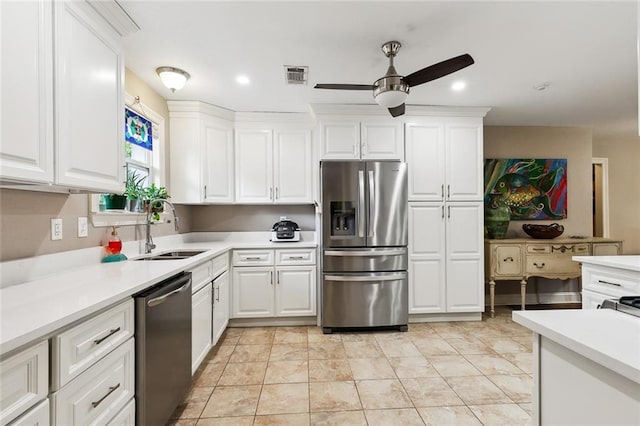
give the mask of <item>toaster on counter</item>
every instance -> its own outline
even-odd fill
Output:
[[[295,242],[300,240],[300,229],[297,223],[290,220],[281,220],[273,225],[271,233],[271,242]]]

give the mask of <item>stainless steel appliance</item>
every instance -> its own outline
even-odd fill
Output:
[[[407,163],[396,161],[321,161],[323,282],[322,289],[322,325],[324,333],[330,333],[335,328],[376,327],[396,326],[406,332],[408,319],[407,240]]]
[[[607,299],[603,301],[599,308],[604,309],[612,309],[628,314],[638,317],[640,317],[640,296],[624,296],[617,299]]]
[[[284,219],[280,221],[275,223],[272,228],[271,237],[271,242],[295,242],[300,240],[300,228],[297,223],[287,219]]]
[[[167,423],[173,411],[185,398],[191,385],[191,273],[181,273],[162,282],[148,290],[135,295],[136,323],[136,425],[163,425]]]

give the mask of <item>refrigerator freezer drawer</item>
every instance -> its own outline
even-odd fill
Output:
[[[408,324],[408,284],[406,271],[387,273],[341,274],[323,274],[323,308],[322,324],[323,328],[346,327],[367,327],[402,326]]]
[[[376,272],[399,271],[406,271],[408,266],[407,253],[406,247],[399,247],[395,248],[365,248],[343,249],[326,249],[323,253],[323,272]]]

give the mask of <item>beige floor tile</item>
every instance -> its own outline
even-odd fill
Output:
[[[283,361],[304,360],[308,360],[308,350],[306,344],[274,344],[271,348],[271,353],[268,361]]]
[[[371,358],[384,357],[384,354],[375,340],[371,341],[343,341],[343,345],[346,352],[347,358]]]
[[[304,413],[309,413],[309,388],[307,383],[293,383],[291,384],[267,384],[263,385],[262,391],[258,402],[257,415],[283,414]]]
[[[531,417],[520,407],[516,404],[493,404],[491,405],[470,405],[469,407],[472,411],[480,420],[485,425],[491,426],[496,425],[508,425],[512,426],[531,425]]]
[[[273,361],[268,363],[266,373],[264,379],[264,384],[285,383],[298,383],[303,382],[305,383],[309,381],[308,361],[304,360],[296,360],[294,361]]]
[[[472,376],[470,377],[452,377],[446,378],[447,382],[456,393],[467,405],[474,404],[487,404],[510,403],[511,401],[507,395],[503,391],[484,376]]]
[[[374,332],[373,334],[378,342],[384,341],[388,341],[403,342],[409,341],[408,333],[394,330],[389,330],[385,331]]]
[[[460,338],[446,339],[447,343],[454,347],[459,353],[464,355],[469,354],[494,354],[494,351],[488,346],[483,343],[479,340],[471,337],[461,339]]]
[[[527,336],[515,336],[511,337],[512,339],[513,340],[526,348],[527,352],[531,352],[532,351],[533,343],[533,338],[532,334]]]
[[[413,333],[419,333],[425,335],[432,335],[436,334],[436,331],[428,324],[430,323],[411,323],[408,327],[408,333],[412,334]]]
[[[251,385],[249,386],[225,386],[215,388],[212,395],[202,413],[201,417],[220,417],[243,416],[252,416],[256,414],[256,409],[262,385]]]
[[[379,340],[378,343],[381,349],[388,358],[395,357],[411,357],[420,356],[421,354],[414,344],[408,338],[400,340]]]
[[[211,363],[203,364],[204,368],[195,377],[195,382],[194,386],[200,387],[207,386],[216,386],[226,366],[226,362],[222,363]]]
[[[401,409],[392,409],[370,410],[365,410],[365,415],[369,426],[423,426],[424,424],[420,416],[415,408],[405,408]]]
[[[496,385],[516,403],[528,403],[532,401],[533,384],[533,380],[528,374],[523,374],[519,375],[489,375],[486,377]]]
[[[233,363],[242,362],[251,362],[268,361],[271,350],[271,345],[236,345],[235,348],[228,361]]]
[[[426,407],[417,409],[423,420],[427,426],[457,426],[462,425],[466,426],[483,425],[480,422],[469,408],[465,406],[445,406],[441,407]]]
[[[364,409],[407,408],[414,406],[399,380],[395,379],[386,379],[384,380],[364,380],[356,381],[356,386]]]
[[[448,355],[458,355],[458,352],[442,338],[438,336],[433,336],[411,335],[410,337],[412,341],[421,354],[425,356]]]
[[[427,359],[441,376],[446,377],[473,376],[483,374],[470,363],[461,355],[445,355],[443,356],[429,356]]]
[[[362,408],[356,387],[353,381],[341,381],[339,382],[321,382],[309,384],[310,408],[311,412],[328,412],[348,410],[361,410]]]
[[[519,403],[518,405],[530,416],[532,416],[532,403]]]
[[[417,378],[401,379],[401,382],[412,401],[415,407],[447,406],[460,405],[464,404],[443,378],[437,377],[432,378]]]
[[[309,419],[309,413],[300,413],[296,414],[282,414],[274,415],[256,416],[253,425],[256,426],[304,426],[310,424]]]
[[[522,374],[523,371],[503,357],[498,355],[465,355],[465,358],[473,365],[485,375],[508,374]]]
[[[305,327],[278,327],[274,335],[273,344],[307,344],[307,331]]]
[[[513,336],[531,336],[532,332],[528,329],[514,322],[510,319],[502,322],[494,322],[490,324],[491,327],[496,329],[504,335]]]
[[[374,333],[361,332],[359,333],[351,333],[347,332],[345,333],[341,333],[342,341],[345,342],[372,342],[376,341],[376,337]]]
[[[524,372],[528,374],[533,374],[533,357],[532,353],[517,353],[515,354],[502,354],[503,357],[514,364]]]
[[[235,345],[216,345],[205,358],[204,362],[208,363],[213,362],[222,363],[226,363],[229,359],[235,348]]]
[[[197,422],[197,426],[249,426],[253,425],[254,416],[242,416],[238,417],[214,418],[202,418]]]
[[[439,373],[434,368],[422,355],[417,357],[406,357],[390,358],[389,361],[395,373],[398,378],[411,378],[434,377],[440,377]]]
[[[272,344],[275,333],[275,328],[269,327],[257,327],[255,328],[249,328],[244,330],[238,341],[238,345],[244,345],[248,344],[253,345],[268,344]]]
[[[308,343],[331,342],[341,342],[342,338],[340,333],[324,334],[321,327],[313,326],[308,326],[307,331],[307,337]]]
[[[498,354],[514,353],[518,353],[529,352],[526,347],[518,343],[514,340],[508,337],[501,338],[493,338],[483,339],[483,342]]]
[[[241,385],[262,384],[267,366],[267,362],[249,362],[245,363],[228,363],[226,366],[222,375],[218,381],[218,386]]]
[[[349,363],[347,359],[309,359],[309,381],[312,382],[340,381],[354,380]]]
[[[195,419],[199,418],[208,400],[214,389],[213,387],[194,387],[189,394],[184,402],[177,407],[171,417],[175,419]]]
[[[170,421],[169,421],[166,426],[194,426],[196,425],[198,420],[196,419],[175,419]]]
[[[336,412],[327,412],[311,413],[310,418],[311,425],[316,426],[367,426],[367,422],[365,418],[364,411],[340,411]]]
[[[348,360],[354,380],[381,379],[393,379],[397,377],[389,362],[386,358],[380,357],[382,358],[350,358]]]
[[[308,353],[309,359],[339,359],[346,358],[346,352],[343,345],[342,341],[328,341],[326,342],[309,342]]]

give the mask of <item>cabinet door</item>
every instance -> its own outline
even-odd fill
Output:
[[[213,302],[214,307],[213,314],[213,340],[212,345],[216,344],[227,326],[229,319],[229,274],[226,270],[222,275],[215,279],[213,283],[214,287]]]
[[[232,128],[209,122],[205,120],[202,131],[204,158],[203,172],[204,180],[204,184],[203,193],[205,202],[218,203],[229,203],[234,201],[234,173],[233,166],[234,162],[233,149],[233,130]],[[189,173],[189,170],[182,170],[182,173]]]
[[[272,132],[268,130],[237,130],[235,142],[236,201],[240,203],[273,203],[273,171]]]
[[[201,122],[199,117],[196,113],[182,114],[176,117],[171,110],[170,125],[170,191],[172,203],[201,203],[204,191],[201,172],[202,162],[201,134],[200,130]]]
[[[445,228],[444,207],[443,203],[410,203],[408,215],[409,223],[409,239],[408,243],[409,259],[409,314],[445,312],[446,307],[445,294],[446,290],[445,283]]]
[[[483,202],[473,203],[461,202],[459,203],[448,203],[446,207],[447,283],[447,312],[482,312],[484,308],[483,233]]]
[[[57,184],[108,192],[122,192],[124,188],[124,142],[123,138],[124,114],[123,92],[124,70],[124,58],[119,36],[89,4],[84,2],[61,1],[55,3],[55,68],[57,168]]]
[[[520,244],[516,245],[506,246],[495,246],[495,275],[504,277],[505,276],[522,277],[524,274],[523,270],[522,249]]]
[[[381,123],[377,122],[373,123],[361,123],[361,159],[385,159],[404,160],[403,139],[404,141],[403,128],[401,123]]]
[[[307,316],[316,314],[316,266],[301,266],[293,267],[284,267],[276,269],[276,287],[275,291],[276,311],[276,316]]]
[[[587,290],[582,290],[582,309],[598,309],[604,300],[612,297],[609,297],[603,294],[594,292]]]
[[[51,43],[52,29],[52,2],[42,0],[26,2],[0,2],[0,44],[1,48],[0,89],[1,95],[0,162],[0,177],[7,179],[16,179],[22,181],[52,183],[54,178],[53,139],[53,78],[52,57],[53,47]]]
[[[481,118],[460,118],[447,123],[445,127],[446,151],[446,165],[445,169],[446,175],[446,199],[450,201],[479,201],[483,199],[483,145],[482,122]]]
[[[408,200],[413,201],[440,201],[444,199],[445,187],[445,159],[444,126],[441,121],[427,120],[418,124],[407,124],[405,129],[406,141],[406,154],[408,166]]]
[[[622,250],[621,249],[621,242],[611,242],[609,243],[593,243],[592,246],[593,256],[611,256],[620,255]]]
[[[15,422],[11,423],[11,426],[50,426],[50,407],[49,400],[48,398],[29,410],[18,418]]]
[[[274,302],[274,267],[236,267],[233,271],[232,288],[233,318],[242,318],[267,317],[274,316],[275,311]]]
[[[192,347],[191,351],[192,357],[192,373],[193,375],[211,348],[212,344],[212,285],[210,283],[192,295]]]
[[[304,130],[298,131],[276,131],[274,147],[274,197],[276,203],[312,203],[313,178],[312,171],[312,153],[311,132]]]
[[[321,149],[321,159],[344,159],[351,160],[360,158],[360,127],[359,122],[340,122],[336,123],[321,123],[320,127]]]

